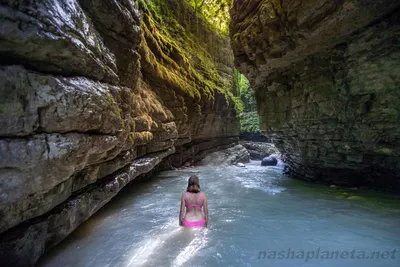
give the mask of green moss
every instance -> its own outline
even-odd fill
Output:
[[[77,27],[79,29],[83,31],[84,30],[84,26],[83,19],[79,16],[73,16],[72,18],[75,23],[75,24]]]
[[[129,132],[129,139],[132,144],[135,144],[135,133],[133,132]]]
[[[141,10],[143,23],[141,23],[143,36],[141,47],[143,48],[142,57],[151,75],[153,72],[165,82],[165,86],[173,88],[182,94],[197,100],[202,99],[212,99],[217,91],[224,94],[228,98],[230,103],[235,102],[235,106],[239,114],[242,109],[242,104],[231,94],[232,88],[231,89],[232,82],[226,79],[226,72],[222,75],[217,66],[217,62],[226,62],[227,65],[231,65],[233,61],[232,53],[227,56],[222,53],[218,53],[218,46],[223,45],[229,47],[228,35],[219,35],[222,33],[216,33],[214,28],[208,24],[203,19],[199,19],[195,25],[191,25],[194,13],[191,7],[184,1],[178,1],[174,2],[158,0],[139,0],[139,6]],[[202,35],[196,34],[200,28],[202,32]],[[209,39],[214,36],[214,40]]]
[[[242,113],[244,109],[244,107],[243,103],[240,98],[241,97],[233,97],[235,105],[235,109],[236,109],[238,115]]]
[[[348,188],[338,187],[331,187],[326,185],[311,183],[296,179],[289,179],[284,181],[284,186],[289,188],[300,194],[316,198],[335,199],[342,201],[352,201],[352,203],[368,208],[372,208],[378,210],[384,210],[396,213],[400,215],[400,196],[383,193],[367,189]]]
[[[109,93],[111,92],[106,92],[105,94],[110,104],[111,111],[117,116],[120,121],[121,125],[121,129],[125,130],[125,122],[123,118],[123,112],[122,108],[120,108],[118,104],[115,100],[114,97]]]
[[[393,153],[393,150],[389,148],[384,148],[386,147],[382,148],[379,150],[379,151],[385,154],[390,155]]]

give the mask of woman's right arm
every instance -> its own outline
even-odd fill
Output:
[[[179,225],[182,226],[183,226],[183,223],[185,204],[184,194],[182,194],[181,201],[180,209],[179,220]]]
[[[209,219],[208,214],[208,207],[207,198],[205,194],[204,195],[204,203],[203,201],[204,209],[204,213],[205,219],[206,221],[205,226],[208,227],[208,223]]]

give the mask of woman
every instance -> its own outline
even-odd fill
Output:
[[[207,227],[208,223],[208,208],[206,195],[200,191],[199,178],[194,175],[189,178],[186,192],[183,193],[181,199],[181,203],[179,219],[179,225],[187,227]],[[204,214],[203,215],[202,208],[203,207]],[[186,214],[185,211],[185,206],[186,208]]]

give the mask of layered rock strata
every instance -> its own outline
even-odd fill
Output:
[[[285,156],[294,176],[311,181],[324,182],[342,185],[378,187],[393,191],[400,192],[400,108],[398,104],[400,97],[400,46],[398,40],[400,31],[399,2],[390,0],[340,1],[317,0],[311,1],[237,0],[232,10],[231,37],[237,68],[249,78],[250,82],[255,89],[262,131],[273,138],[276,145]]]
[[[230,89],[233,82],[233,59],[228,38],[215,33],[202,21],[196,18],[190,8],[182,1],[73,0],[13,1],[1,1],[0,8],[0,250],[0,266],[31,266],[43,252],[58,243],[114,196],[129,182],[152,169],[168,156],[179,158],[181,153],[198,143],[208,143],[211,150],[237,141],[239,125]],[[203,148],[185,154],[186,161],[205,154],[207,149]]]

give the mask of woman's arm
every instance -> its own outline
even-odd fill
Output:
[[[183,192],[181,199],[180,211],[179,218],[179,225],[182,226],[183,226],[183,222],[185,207],[185,203],[184,194]]]
[[[206,221],[205,226],[208,227],[208,223],[209,219],[208,214],[208,207],[207,198],[205,194],[204,195],[204,203],[203,201],[204,211],[205,219]]]

